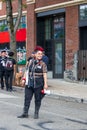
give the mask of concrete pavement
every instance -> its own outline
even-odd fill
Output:
[[[69,101],[73,101],[78,102],[87,103],[87,82],[76,82],[74,81],[68,82],[63,79],[48,79],[48,84],[49,88],[48,88],[51,92],[51,94],[46,96],[51,96],[49,97],[53,98]],[[14,86],[14,89],[18,89],[17,88],[21,90],[25,88]]]
[[[49,88],[51,91],[51,96],[55,98],[62,99],[68,101],[74,101],[78,102],[87,103],[87,83],[85,82],[73,82],[75,81],[68,82],[63,79],[48,79],[48,82]]]

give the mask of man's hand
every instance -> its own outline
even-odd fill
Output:
[[[22,78],[21,85],[22,86],[24,87],[25,85],[26,80],[23,80]]]
[[[46,83],[44,86],[44,89],[48,89],[48,85]]]

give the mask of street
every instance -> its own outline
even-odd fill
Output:
[[[39,119],[35,119],[33,118],[34,114],[34,100],[32,100],[29,113],[29,118],[24,119],[20,119],[16,117],[20,115],[21,115],[23,111],[24,95],[24,91],[23,89],[19,91],[15,89],[13,92],[7,92],[4,90],[0,90],[0,130],[87,130],[87,104],[78,103],[74,102],[67,102],[62,100],[54,99],[50,96],[45,96],[45,97],[42,102],[42,105],[40,110]]]

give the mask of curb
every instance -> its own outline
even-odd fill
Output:
[[[72,102],[83,103],[87,104],[87,99],[83,98],[74,97],[62,95],[61,94],[57,94],[53,93],[55,94],[45,95],[48,96],[51,98],[61,100],[68,102],[68,101]]]
[[[53,90],[51,90],[51,94],[49,95],[45,95],[50,98],[55,99],[66,101],[68,102],[68,101],[72,102],[83,103],[87,104],[87,99],[83,98],[74,97],[68,96],[67,96],[53,92]],[[13,86],[13,89],[16,91],[22,93],[20,92],[24,92],[24,88],[23,87]]]

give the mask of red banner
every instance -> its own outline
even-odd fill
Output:
[[[21,42],[22,41],[26,41],[26,29],[19,29],[18,31],[17,29],[16,37],[16,41]]]
[[[9,33],[7,32],[0,32],[0,43],[9,43],[10,41]]]
[[[17,29],[16,36],[16,40],[17,42],[21,42],[26,41],[26,29],[19,29],[18,31]],[[0,44],[9,43],[10,41],[10,39],[9,32],[0,32]]]

